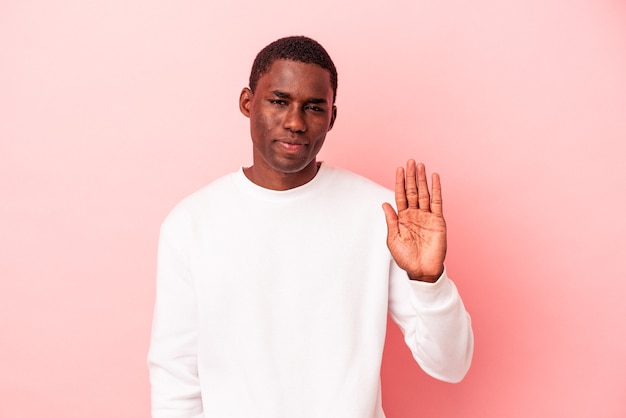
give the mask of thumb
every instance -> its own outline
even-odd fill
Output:
[[[382,206],[385,215],[388,231],[388,238],[396,236],[399,232],[398,223],[398,218],[397,214],[392,206],[388,203],[384,203]]]

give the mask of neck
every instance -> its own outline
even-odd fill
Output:
[[[281,191],[292,189],[304,185],[313,179],[316,175],[321,164],[313,160],[306,168],[294,173],[284,173],[273,170],[266,170],[260,169],[258,165],[253,165],[243,170],[247,178],[255,184],[266,189]]]

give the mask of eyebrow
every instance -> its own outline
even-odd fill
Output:
[[[278,90],[273,90],[271,93],[280,98],[287,99],[291,98],[291,94]],[[323,104],[327,102],[327,100],[323,98],[310,98],[306,101],[309,103],[316,104]]]

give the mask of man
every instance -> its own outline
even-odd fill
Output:
[[[416,360],[427,373],[444,381],[458,382],[468,370],[473,350],[473,336],[469,318],[454,285],[447,276],[443,264],[446,251],[446,233],[439,176],[433,174],[431,198],[424,166],[411,160],[396,172],[395,200],[397,211],[388,203],[393,193],[359,176],[318,162],[316,157],[336,119],[337,72],[324,47],[306,37],[288,37],[266,46],[254,61],[249,84],[240,94],[240,111],[249,118],[253,150],[253,165],[217,180],[184,200],[170,214],[161,227],[155,315],[149,361],[151,376],[153,417],[382,418],[379,377],[388,313],[398,323]]]

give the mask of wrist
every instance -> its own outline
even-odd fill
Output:
[[[408,276],[410,280],[426,282],[431,283],[435,283],[442,275],[444,271],[444,267],[442,265],[440,269],[439,268],[439,273],[435,275],[415,275],[408,272],[407,273]]]

